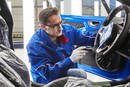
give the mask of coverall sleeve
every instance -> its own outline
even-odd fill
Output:
[[[73,37],[74,43],[74,45],[83,46],[93,46],[94,44],[95,39],[96,37],[96,33],[87,31],[85,28],[79,29],[77,29],[73,27],[73,31],[74,35],[73,33],[74,37],[73,35],[74,39]]]
[[[37,75],[34,75],[33,79],[37,81],[35,82],[43,83],[44,83],[44,84],[56,79],[59,77],[61,77],[66,76],[67,72],[67,70],[71,67],[72,67],[73,64],[69,57],[56,63],[52,62],[54,61],[43,48],[37,45],[38,48],[32,47],[27,47],[28,53],[29,58],[31,63],[31,68],[33,68],[33,70],[36,74],[37,72]],[[36,44],[35,45],[36,47]],[[36,77],[37,76],[39,77]]]

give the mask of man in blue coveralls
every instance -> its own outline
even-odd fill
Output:
[[[85,31],[80,30],[67,24],[62,24],[62,20],[59,13],[58,9],[56,8],[49,7],[49,8],[44,9],[40,12],[39,16],[39,20],[41,24],[41,28],[33,35],[29,42],[27,46],[27,50],[30,62],[31,62],[31,71],[34,82],[36,82],[46,84],[58,78],[67,76],[71,75],[75,75],[79,76],[79,74],[81,74],[80,78],[81,77],[85,77],[85,75],[83,76],[84,72],[83,70],[76,70],[78,61],[83,58],[83,57],[86,53],[85,52],[86,47],[76,48],[78,49],[74,50],[74,45],[81,46],[93,46],[96,34],[91,32]],[[81,72],[79,73],[75,73],[77,72]],[[74,71],[74,72],[71,71],[75,70]],[[79,51],[76,50],[81,50]]]

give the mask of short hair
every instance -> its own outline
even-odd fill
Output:
[[[42,24],[47,25],[48,21],[48,18],[53,15],[57,15],[59,12],[57,8],[55,7],[49,7],[47,8],[42,10],[39,14],[39,20],[40,24]]]

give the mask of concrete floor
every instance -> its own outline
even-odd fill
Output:
[[[23,61],[24,61],[30,71],[30,64],[28,60],[28,58],[26,54],[26,50],[22,49],[15,49],[15,52],[18,57]],[[106,79],[93,74],[87,72],[87,76],[90,81],[95,82],[110,81]],[[31,73],[29,74],[31,75]],[[30,77],[31,77],[32,76],[30,76]],[[32,81],[32,78],[31,79]]]

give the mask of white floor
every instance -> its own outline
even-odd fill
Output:
[[[22,61],[24,61],[30,71],[30,66],[27,55],[24,54],[26,54],[26,50],[22,49],[15,49],[15,52],[18,57],[19,55],[19,59],[20,57]],[[106,79],[93,74],[87,72],[87,76],[90,81],[95,82],[108,81],[110,81]],[[30,75],[30,77],[31,77],[31,76]],[[31,79],[32,81],[32,78]]]

